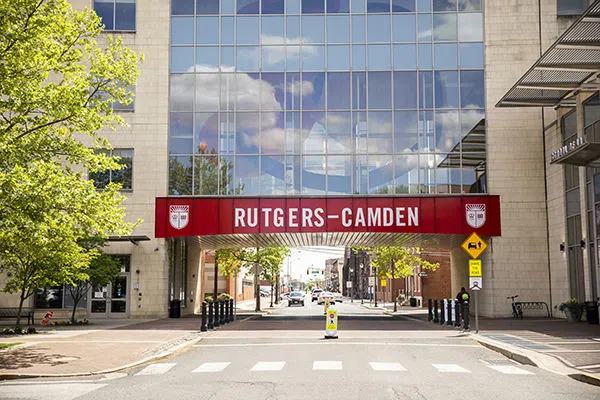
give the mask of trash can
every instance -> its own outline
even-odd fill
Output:
[[[169,314],[169,318],[180,318],[181,314],[181,300],[172,300],[170,303]]]
[[[589,302],[585,302],[586,318],[587,322],[590,324],[599,324],[599,319],[598,302],[596,301],[587,301]]]
[[[410,306],[412,307],[416,307],[417,305],[417,299],[415,297],[411,297],[410,300]]]

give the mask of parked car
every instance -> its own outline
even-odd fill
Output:
[[[322,289],[313,289],[312,292],[312,297],[311,301],[313,302],[317,300],[318,300],[319,295],[322,291]]]
[[[343,302],[343,297],[342,293],[336,292],[333,293],[336,303],[337,302]]]
[[[260,296],[263,297],[269,297],[270,295],[271,294],[267,291],[262,289],[260,291]]]
[[[335,302],[335,298],[333,294],[334,293],[324,291],[319,294],[318,301],[317,301],[319,305],[322,304],[324,304],[326,302],[333,303]]]
[[[295,291],[289,294],[288,299],[288,306],[290,306],[294,304],[299,304],[303,306],[304,306],[304,300],[305,296],[304,293]]]

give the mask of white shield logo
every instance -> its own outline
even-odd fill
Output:
[[[466,204],[466,218],[468,225],[474,228],[478,228],[484,225],[486,218],[486,204]]]
[[[176,229],[182,229],[188,225],[189,219],[189,211],[190,205],[171,205],[169,208],[170,211],[169,216],[171,226]]]

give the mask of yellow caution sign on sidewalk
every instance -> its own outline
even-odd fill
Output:
[[[329,306],[326,311],[326,322],[325,339],[338,339],[337,332],[337,326],[338,316],[337,311],[333,306]]]

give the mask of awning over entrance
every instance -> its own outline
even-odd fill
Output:
[[[496,106],[501,107],[530,106],[575,106],[575,94],[582,91],[598,91],[600,87],[600,81],[598,77],[600,70],[600,0],[594,2],[578,20],[572,24],[499,101]]]
[[[500,202],[498,196],[424,196],[420,197],[347,197],[305,198],[266,197],[246,198],[184,198],[172,197],[156,199],[155,237],[160,238],[198,236],[202,246],[206,248],[265,246],[274,245],[298,246],[380,244],[414,245],[434,247],[442,247],[454,245],[453,235],[462,242],[466,235],[476,231],[480,236],[499,236],[501,232],[500,223]]]
[[[584,135],[576,138],[571,142],[552,152],[551,159],[551,164],[566,164],[590,167],[600,167],[600,121],[597,122],[585,128]]]

